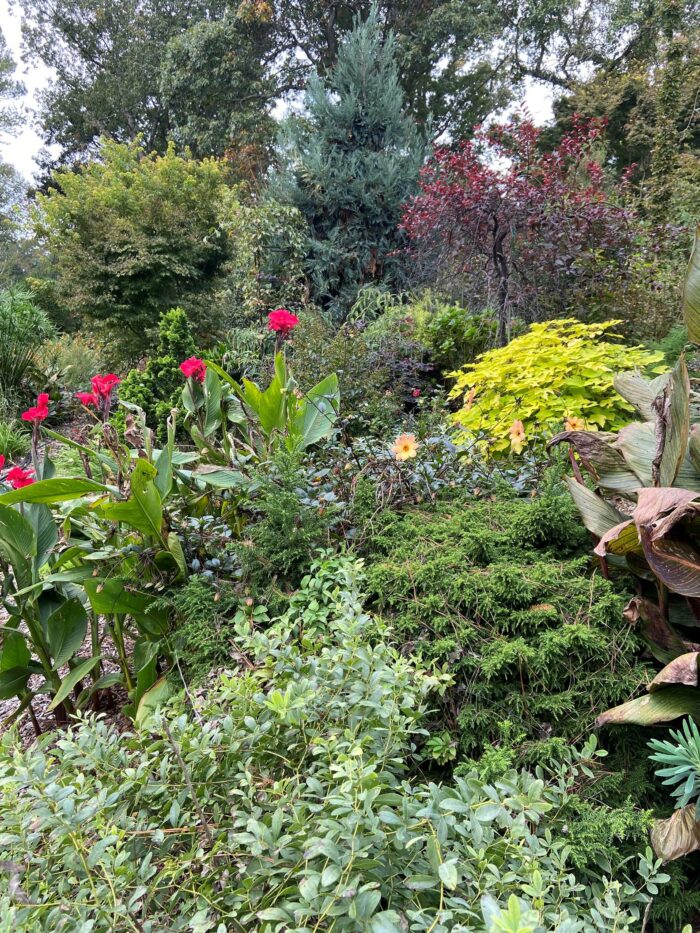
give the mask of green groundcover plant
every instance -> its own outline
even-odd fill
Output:
[[[57,740],[45,738],[23,751],[11,733],[0,744],[0,844],[4,857],[0,881],[5,916],[22,930],[161,931],[303,933],[319,930],[395,933],[402,931],[509,931],[513,933],[635,931],[649,902],[667,878],[649,852],[633,862],[573,870],[568,860],[565,823],[568,799],[589,776],[598,753],[592,739],[581,753],[569,752],[551,774],[510,771],[490,785],[471,772],[449,786],[414,782],[408,775],[429,693],[444,688],[449,678],[441,672],[422,670],[386,645],[387,632],[360,610],[356,568],[349,566],[325,634],[290,640],[289,617],[262,633],[240,622],[236,635],[239,663],[205,698],[190,705],[179,699],[146,720],[142,731],[122,733],[91,715]]]

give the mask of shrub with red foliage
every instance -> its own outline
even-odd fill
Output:
[[[541,130],[526,120],[477,129],[473,139],[451,147],[437,148],[421,174],[420,193],[407,204],[401,224],[409,236],[412,263],[423,279],[444,284],[475,307],[496,306],[499,316],[499,343],[506,341],[509,320],[516,314],[528,320],[541,319],[565,311],[577,311],[592,294],[598,296],[623,275],[635,241],[635,212],[621,205],[606,186],[604,172],[591,151],[603,128],[599,121],[575,121],[574,127],[553,152],[542,152],[538,146]]]

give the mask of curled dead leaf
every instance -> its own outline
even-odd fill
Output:
[[[665,862],[671,861],[700,849],[700,824],[695,818],[695,803],[688,805],[677,811],[667,819],[655,821],[650,832],[650,841],[655,854]]]

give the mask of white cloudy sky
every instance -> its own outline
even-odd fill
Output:
[[[8,0],[0,0],[0,26],[10,48],[18,65],[18,74],[26,85],[27,93],[24,103],[26,111],[26,121],[23,129],[19,135],[9,140],[0,140],[0,153],[5,160],[13,164],[27,179],[31,178],[37,168],[35,159],[42,145],[41,139],[32,126],[31,109],[35,103],[37,92],[50,81],[50,72],[41,66],[29,65],[22,60],[20,18],[16,8],[11,12],[8,6]],[[547,89],[530,83],[525,94],[525,102],[534,120],[541,123],[551,117],[551,95]]]

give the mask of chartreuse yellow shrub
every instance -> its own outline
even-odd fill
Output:
[[[564,429],[615,430],[628,422],[633,409],[613,389],[613,376],[622,370],[663,371],[661,353],[624,345],[611,330],[620,321],[586,324],[572,319],[535,323],[522,335],[503,347],[486,352],[461,370],[451,374],[457,380],[450,396],[463,398],[463,406],[453,417],[458,429],[458,439],[463,442],[475,442],[491,455],[498,456],[512,450],[518,454],[535,439]]]

